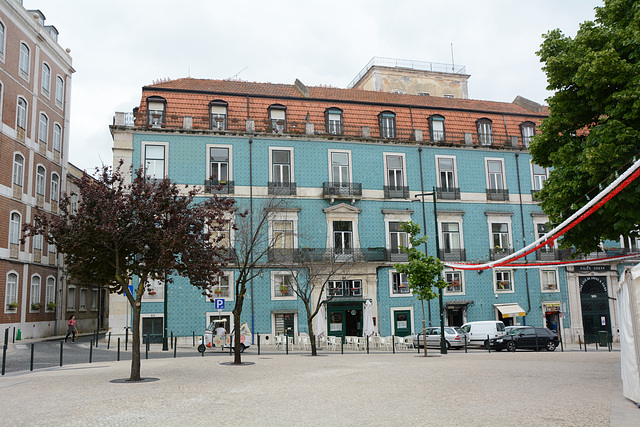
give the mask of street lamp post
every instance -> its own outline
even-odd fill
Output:
[[[433,204],[433,210],[435,229],[436,258],[438,258],[440,249],[437,215],[437,203],[436,199],[437,195],[435,187],[433,187],[433,191],[419,194],[416,196],[421,196],[423,211],[423,221],[425,229],[424,233],[426,237],[426,221],[424,205],[424,196],[432,196]],[[443,295],[443,289],[439,287],[439,300],[440,322],[440,342],[441,354],[447,354],[447,347],[444,332],[444,318]],[[427,250],[426,240],[425,242],[425,255]]]
[[[168,324],[167,326],[168,316],[167,294],[168,292],[167,279],[167,275],[165,270],[164,277],[163,289],[164,309],[164,317],[163,322],[164,326],[163,331],[163,340],[162,351],[169,351],[168,344]]]

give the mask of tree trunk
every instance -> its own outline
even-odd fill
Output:
[[[317,352],[316,341],[313,326],[313,319],[308,319],[308,326],[309,334],[311,342],[311,355],[313,356],[317,356]]]
[[[132,308],[133,315],[132,326],[132,357],[130,377],[129,381],[141,381],[140,362],[140,322],[141,306],[140,302],[137,302]]]
[[[241,317],[245,288],[243,284],[240,292],[239,292],[233,312],[234,316],[234,343],[233,347],[234,351],[234,364],[239,365],[242,363],[241,358],[241,351],[240,351],[242,343],[240,341],[241,336],[240,331],[240,326],[241,322],[240,315]]]

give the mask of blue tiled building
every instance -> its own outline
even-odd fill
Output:
[[[406,244],[408,238],[399,228],[400,221],[417,221],[428,237],[427,254],[436,255],[436,214],[440,246],[439,259],[451,262],[483,262],[513,253],[546,232],[547,219],[534,198],[549,172],[533,164],[526,147],[546,114],[544,108],[531,108],[532,102],[505,103],[321,87],[306,87],[298,81],[293,85],[253,83],[185,78],[143,87],[141,103],[132,114],[117,113],[111,130],[114,141],[114,165],[119,159],[136,168],[144,164],[149,174],[168,177],[181,185],[202,185],[205,198],[218,191],[236,199],[243,209],[274,197],[284,200],[286,207],[274,214],[269,225],[270,236],[278,236],[278,248],[297,252],[311,248],[353,261],[346,273],[331,277],[324,295],[327,330],[333,335],[362,335],[363,302],[372,300],[376,331],[381,335],[407,335],[420,330],[423,318],[420,301],[410,294],[405,277],[396,273],[392,265],[407,259],[397,246]],[[620,266],[603,265],[583,270],[549,266],[527,269],[508,268],[480,271],[445,270],[444,276],[450,285],[444,292],[445,324],[458,326],[468,321],[499,319],[508,324],[524,324],[560,328],[569,340],[584,332],[582,290],[585,286],[605,304],[591,314],[611,329],[614,308],[606,301]],[[288,272],[266,261],[246,298],[242,316],[255,333],[274,335],[289,329],[293,334],[307,331],[306,310],[292,291]],[[231,321],[236,273],[232,265],[215,295],[227,301],[222,311],[183,278],[176,278],[168,294],[168,330],[181,337],[200,333],[212,317],[223,316]],[[158,334],[163,324],[163,287],[158,283],[152,295],[145,295],[143,305],[143,333]],[[127,303],[112,297],[109,325],[115,330],[128,324]],[[525,258],[532,265],[566,257],[565,253],[549,246]],[[438,300],[426,305],[427,324],[440,324]],[[232,231],[225,239],[233,248],[234,236]]]

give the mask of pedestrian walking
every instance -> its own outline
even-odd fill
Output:
[[[66,343],[68,338],[71,334],[72,340],[72,342],[75,342],[75,340],[77,333],[75,315],[71,315],[68,322],[68,328],[67,333],[65,337],[65,341]]]

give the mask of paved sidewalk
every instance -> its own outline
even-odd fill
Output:
[[[498,353],[452,351],[446,356],[432,350],[426,359],[412,352],[397,354],[323,352],[318,358],[299,352],[287,355],[278,351],[263,351],[259,357],[254,347],[243,354],[243,366],[229,365],[233,358],[227,354],[208,354],[204,357],[191,357],[142,360],[142,376],[158,380],[139,383],[115,383],[111,380],[128,378],[130,366],[128,361],[74,365],[0,376],[0,419],[3,425],[118,425],[235,425],[252,426],[309,425],[381,426],[414,425],[492,425],[503,424],[523,426],[555,425],[640,426],[640,409],[622,396],[618,351],[581,352],[576,348],[569,351]]]

